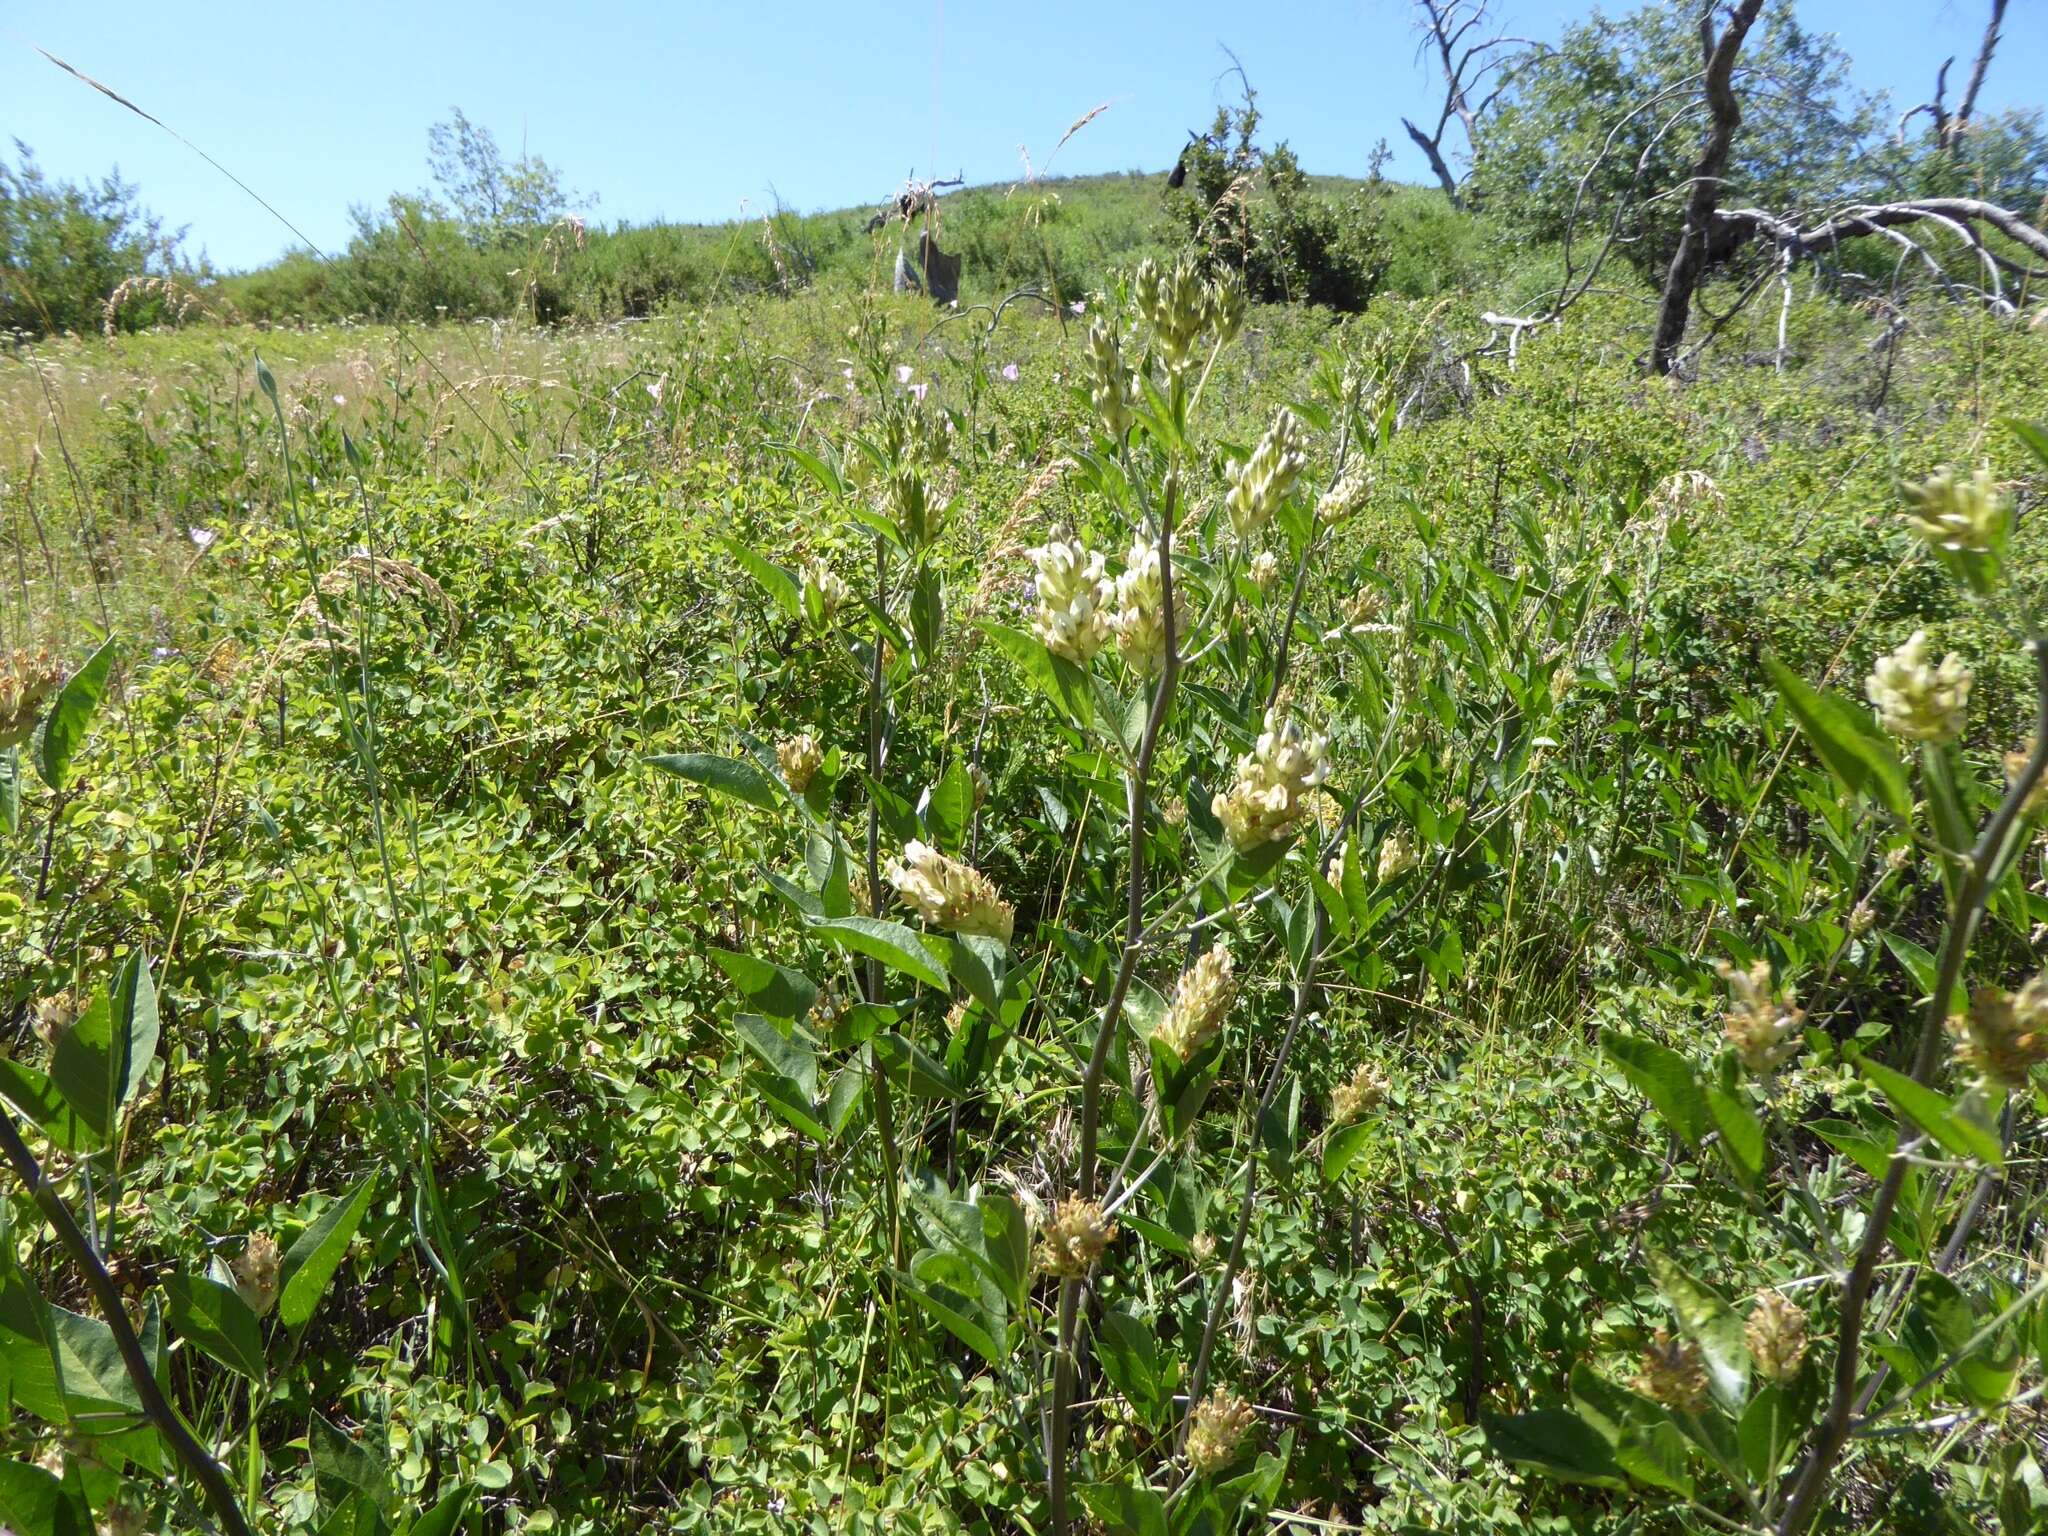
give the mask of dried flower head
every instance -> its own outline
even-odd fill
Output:
[[[1774,1288],[1760,1294],[1745,1323],[1745,1335],[1752,1358],[1760,1375],[1772,1384],[1785,1385],[1797,1375],[1805,1358],[1808,1345],[1806,1313]]]
[[[2022,802],[2021,813],[2032,818],[2048,813],[2048,773],[2044,773],[2031,787]],[[2005,754],[2003,765],[2008,785],[2016,784],[2023,775],[2030,756],[2027,752],[2016,751]]]
[[[1963,730],[1972,675],[1959,659],[1949,654],[1937,667],[1928,661],[1928,643],[1925,631],[1915,631],[1899,649],[1878,660],[1864,687],[1885,731],[1904,738],[1938,743],[1954,740]]]
[[[1109,607],[1115,595],[1101,555],[1092,553],[1077,539],[1057,536],[1046,545],[1028,551],[1036,572],[1033,583],[1038,605],[1031,624],[1033,634],[1053,653],[1082,666],[1089,664],[1111,636]]]
[[[823,561],[813,561],[804,567],[802,596],[805,613],[818,613],[828,626],[851,596],[846,582]]]
[[[1220,942],[1203,954],[1179,979],[1173,997],[1152,1036],[1184,1064],[1192,1060],[1219,1032],[1236,994],[1231,955]]]
[[[1191,1412],[1185,1449],[1190,1467],[1199,1474],[1212,1475],[1230,1466],[1238,1457],[1256,1422],[1255,1415],[1249,1403],[1220,1387],[1212,1392]]]
[[[1071,1196],[1060,1202],[1054,1213],[1044,1223],[1041,1234],[1041,1262],[1046,1271],[1064,1278],[1080,1278],[1090,1273],[1117,1233],[1117,1225],[1106,1217],[1100,1203]]]
[[[29,738],[41,718],[44,703],[66,682],[65,668],[47,649],[39,648],[34,651],[16,649],[0,661],[0,749],[18,745]]]
[[[267,1234],[258,1233],[250,1235],[232,1267],[236,1291],[258,1317],[265,1316],[276,1303],[281,1281],[281,1250],[276,1240]]]
[[[1157,544],[1142,533],[1135,537],[1127,557],[1125,571],[1114,581],[1114,609],[1107,619],[1122,659],[1140,677],[1154,677],[1163,669],[1166,652],[1166,610],[1161,562]],[[1176,639],[1185,635],[1188,620],[1184,586],[1176,586],[1173,613]]]
[[[118,1496],[109,1500],[102,1506],[95,1528],[95,1536],[143,1536],[148,1529],[147,1514],[141,1506],[126,1496]]]
[[[67,1034],[85,1009],[87,1000],[82,993],[71,989],[60,990],[36,1002],[34,1028],[38,1037],[53,1050],[61,1039]]]
[[[231,636],[222,638],[209,652],[202,662],[199,670],[202,677],[215,687],[226,688],[232,683],[238,672],[243,655],[241,642]]]
[[[1091,375],[1090,400],[1105,431],[1111,438],[1121,438],[1134,422],[1135,383],[1122,358],[1120,337],[1107,318],[1096,319],[1090,330],[1086,345],[1086,353]]]
[[[884,874],[898,894],[899,900],[930,924],[962,934],[988,935],[1008,943],[1013,933],[1014,913],[988,878],[964,862],[951,858],[925,843],[914,840],[907,844],[902,858],[890,862]]]
[[[2016,995],[1992,986],[1975,989],[1967,1015],[1950,1017],[1948,1027],[1958,1040],[1953,1051],[1957,1059],[1992,1080],[2015,1090],[2027,1085],[2032,1068],[2048,1059],[2048,972],[2042,972],[2026,983]]]
[[[1781,997],[1773,990],[1770,964],[1760,959],[1744,972],[1725,960],[1717,965],[1718,973],[1731,990],[1731,999],[1724,1021],[1724,1035],[1747,1071],[1761,1076],[1790,1060],[1802,1048],[1803,1010],[1793,1006],[1793,992],[1787,987]]]
[[[1265,728],[1252,751],[1237,758],[1235,781],[1229,790],[1213,796],[1211,809],[1221,822],[1233,847],[1241,853],[1280,837],[1290,830],[1305,809],[1304,796],[1327,778],[1327,737],[1307,732],[1276,708],[1266,713]]]
[[[1668,526],[1671,520],[1701,510],[1717,515],[1725,511],[1725,495],[1711,474],[1699,469],[1688,469],[1672,473],[1659,482],[1647,500],[1646,508],[1653,517]]]
[[[1292,487],[1306,463],[1307,436],[1301,422],[1283,407],[1246,461],[1231,460],[1225,469],[1229,487],[1225,505],[1234,532],[1240,540],[1249,539],[1268,523]]]
[[[1379,883],[1387,883],[1415,868],[1419,862],[1420,856],[1408,831],[1404,828],[1397,828],[1382,841],[1376,865],[1376,878]]]
[[[1674,1411],[1696,1413],[1707,1407],[1709,1383],[1702,1352],[1695,1343],[1673,1336],[1668,1330],[1659,1329],[1643,1356],[1641,1369],[1633,1384],[1636,1390]]]
[[[1387,1089],[1386,1080],[1369,1064],[1361,1064],[1348,1081],[1338,1086],[1332,1093],[1329,1113],[1332,1126],[1343,1125],[1371,1112],[1383,1102]]]
[[[1902,514],[1912,532],[1931,547],[1945,552],[1982,555],[1997,554],[2003,549],[2012,521],[2011,504],[1986,464],[1967,477],[1954,468],[1942,468],[1924,482],[1902,486],[1905,508]]]
[[[807,732],[779,741],[776,747],[776,757],[780,772],[792,791],[800,795],[806,791],[823,765],[824,754],[814,736]]]

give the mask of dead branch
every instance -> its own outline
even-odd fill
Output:
[[[1718,35],[1714,31],[1712,5],[1702,6],[1700,25],[1704,68],[1704,91],[1710,114],[1710,126],[1693,178],[1683,231],[1667,273],[1649,360],[1652,372],[1669,373],[1688,322],[1694,293],[1707,264],[1708,245],[1732,144],[1741,121],[1741,109],[1732,87],[1733,68],[1742,43],[1761,9],[1763,0],[1742,0]]]
[[[1461,180],[1451,171],[1444,150],[1444,139],[1451,123],[1456,120],[1464,130],[1468,155],[1477,152],[1480,119],[1516,70],[1548,49],[1529,39],[1494,33],[1477,41],[1467,41],[1476,30],[1483,30],[1489,20],[1488,0],[1414,0],[1420,13],[1416,21],[1423,35],[1417,55],[1433,51],[1444,86],[1444,100],[1434,130],[1428,133],[1404,116],[1402,125],[1424,154],[1453,208],[1465,206]],[[1472,93],[1496,71],[1502,76],[1477,107],[1472,103]],[[1508,50],[1523,49],[1519,55]]]

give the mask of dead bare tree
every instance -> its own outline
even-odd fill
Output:
[[[1403,127],[1424,154],[1453,208],[1465,206],[1460,178],[1452,172],[1444,151],[1444,140],[1454,119],[1464,131],[1468,153],[1477,153],[1480,120],[1524,62],[1543,55],[1543,44],[1491,31],[1488,0],[1415,0],[1422,37],[1417,57],[1434,52],[1445,87],[1444,102],[1433,131],[1427,133],[1404,116]],[[1475,103],[1474,94],[1491,85]]]
[[[1701,9],[1700,32],[1704,65],[1703,88],[1710,116],[1706,138],[1691,180],[1684,225],[1665,279],[1650,358],[1652,372],[1669,374],[1688,322],[1695,290],[1707,265],[1714,218],[1732,145],[1741,121],[1741,108],[1731,81],[1742,42],[1762,9],[1763,0],[1741,0],[1717,35],[1714,25],[1715,6],[1711,0]]]
[[[1949,113],[1945,106],[1947,76],[1956,59],[1952,56],[1945,60],[1937,72],[1934,95],[1930,101],[1911,108],[1899,119],[1898,132],[1900,142],[1904,142],[1907,124],[1922,113],[1928,114],[1933,123],[1936,142],[1943,150],[1952,149],[1968,129],[1987,71],[2000,41],[2002,24],[2008,0],[1992,0],[1991,14],[1962,97],[1954,113]]]

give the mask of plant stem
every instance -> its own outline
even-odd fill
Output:
[[[1179,670],[1171,544],[1176,514],[1177,480],[1169,477],[1167,495],[1162,499],[1158,542],[1164,634],[1163,663],[1135,763],[1127,775],[1128,857],[1128,899],[1124,942],[1116,979],[1105,1003],[1082,1082],[1082,1108],[1076,1179],[1077,1198],[1094,1199],[1102,1081],[1144,940],[1145,851],[1149,780],[1160,736],[1175,690]],[[1062,1280],[1048,1436],[1048,1487],[1055,1536],[1064,1536],[1067,1529],[1067,1456],[1073,1400],[1079,1369],[1077,1340],[1081,1278]]]
[[[252,1536],[227,1474],[195,1437],[163,1393],[127,1315],[120,1291],[21,1135],[11,1110],[0,1106],[0,1149],[83,1277],[103,1315],[147,1417],[200,1486],[217,1521],[232,1536]]]
[[[1889,1221],[1900,1195],[1909,1162],[1902,1149],[1894,1153],[1867,1220],[1865,1237],[1843,1291],[1833,1386],[1828,1409],[1797,1475],[1777,1530],[1780,1536],[1798,1536],[1815,1515],[1821,1494],[1851,1432],[1866,1308],[1879,1263],[1889,1244]],[[2028,641],[2036,659],[2038,706],[2035,739],[2025,765],[1980,834],[1957,897],[1910,1073],[1915,1083],[1927,1084],[1933,1073],[1950,1001],[1963,969],[1978,922],[1988,904],[1990,875],[2026,799],[2048,768],[2048,647],[2037,634]]]

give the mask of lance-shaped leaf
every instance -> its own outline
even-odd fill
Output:
[[[690,753],[649,756],[645,760],[648,764],[726,795],[765,809],[774,809],[780,803],[780,794],[775,784],[754,765],[743,760],[709,754]]]

